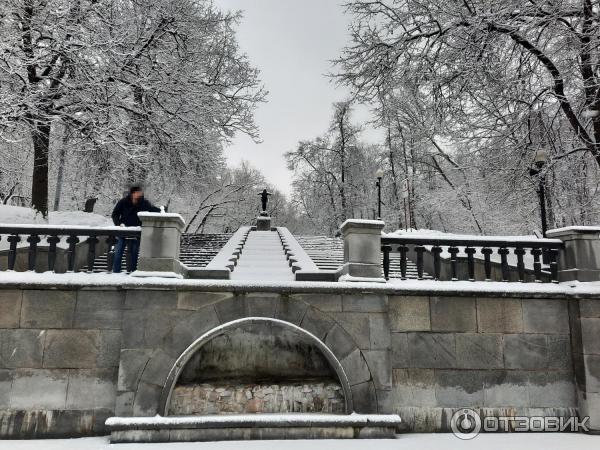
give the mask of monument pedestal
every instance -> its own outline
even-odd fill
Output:
[[[264,212],[261,212],[259,216],[257,218],[257,231],[271,231],[271,217],[266,214],[268,213]]]

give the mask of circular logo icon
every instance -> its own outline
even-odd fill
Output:
[[[451,428],[454,435],[459,438],[465,440],[469,440],[475,438],[481,430],[481,419],[478,413],[474,410],[465,408],[459,410],[454,413],[451,419]]]

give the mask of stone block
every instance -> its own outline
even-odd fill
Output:
[[[423,333],[417,332],[415,333],[408,333],[408,345],[410,353],[410,367],[417,368],[455,368],[457,363],[455,335],[451,333]]]
[[[575,408],[577,405],[573,376],[571,371],[546,371],[540,372],[536,371],[534,372],[529,372],[529,406],[533,407],[556,408],[566,408],[570,407]]]
[[[46,333],[44,330],[22,329],[13,329],[9,330],[0,330],[0,367],[9,368],[41,368],[43,355],[44,343]]]
[[[70,370],[68,387],[67,391],[66,408],[75,410],[82,409],[94,409],[103,408],[111,410],[115,410],[116,388],[116,369],[86,369],[84,370]]]
[[[371,349],[371,334],[370,330],[371,324],[370,319],[370,315],[366,313],[347,313],[345,312],[336,314],[335,318],[338,323],[353,339],[357,346],[361,349]]]
[[[548,368],[551,369],[568,370],[572,371],[573,364],[572,359],[570,335],[547,335],[548,349]]]
[[[436,395],[435,394],[436,390],[435,371],[432,369],[394,369],[392,372],[392,390],[395,406],[405,406],[432,407],[437,405]]]
[[[350,312],[388,312],[388,299],[387,295],[367,294],[344,294],[342,297],[342,305],[343,311]]]
[[[158,412],[160,397],[163,387],[141,381],[139,384],[135,395],[133,407],[133,416],[155,416]]]
[[[174,328],[179,321],[190,315],[189,311],[173,309],[174,310],[164,310],[152,309],[150,310],[125,310],[123,314],[123,322],[122,326],[123,340],[123,348],[155,348],[161,345],[165,336]]]
[[[30,410],[37,409],[60,410],[65,409],[68,380],[68,370],[20,369],[19,369],[13,372],[13,379],[10,405],[12,409],[17,409]]]
[[[120,359],[117,388],[120,391],[131,391],[135,390],[140,380],[142,373],[152,354],[152,350],[146,349],[124,349],[120,351]]]
[[[76,301],[76,291],[42,290],[24,290],[23,295],[21,317],[21,328],[68,328],[72,327]]]
[[[508,369],[543,369],[547,367],[548,361],[548,352],[547,339],[545,335],[518,334],[504,335],[504,351],[505,367]]]
[[[503,344],[501,335],[460,333],[455,336],[456,344],[457,368],[468,369],[500,369],[504,367],[503,352]]]
[[[125,295],[124,291],[79,290],[77,294],[74,323],[74,328],[93,329],[121,329],[123,309]]]
[[[48,330],[44,344],[43,368],[70,368],[77,369],[118,367],[120,344],[120,332],[113,330]]]
[[[266,293],[254,292],[244,294],[245,299],[249,316],[256,317],[261,317],[274,318],[276,314],[277,305],[280,299],[280,293]]]
[[[600,318],[600,299],[580,299],[579,302],[580,316],[584,318]]]
[[[305,302],[319,310],[325,312],[342,312],[342,296],[338,294],[318,293],[303,293],[301,294],[291,294],[289,297],[291,301],[300,302]]]
[[[208,305],[205,309],[189,313],[188,316],[177,321],[174,325],[171,331],[167,333],[164,337],[162,346],[166,352],[174,358],[178,358],[183,351],[191,345],[204,334],[214,328],[220,325],[219,319],[214,308]]]
[[[139,290],[128,290],[126,294],[124,308],[130,310],[142,309],[146,311],[150,309],[176,309],[178,304],[178,296],[177,291],[173,289],[169,290],[155,290],[141,289]]]
[[[319,311],[313,307],[309,307],[301,322],[301,327],[305,330],[311,333],[321,340],[323,340],[327,333],[330,331],[334,324],[334,322],[332,318]],[[351,331],[346,329],[346,331],[352,335]]]
[[[13,371],[5,369],[0,369],[0,410],[6,410],[10,408],[10,399],[13,377]],[[2,435],[0,432],[0,436]]]
[[[215,309],[221,324],[227,323],[244,317],[248,317],[248,313],[245,295],[235,295],[234,297],[228,298],[215,304]]]
[[[392,367],[397,368],[405,368],[410,367],[410,351],[408,341],[408,335],[405,333],[391,333],[391,359]]]
[[[177,305],[178,309],[191,310],[198,310],[210,305],[213,305],[221,301],[232,299],[235,295],[231,292],[213,292],[191,291],[180,291],[178,294],[178,303]]]
[[[309,306],[307,303],[294,300],[288,295],[282,294],[277,306],[276,314],[276,318],[299,326]]]
[[[370,336],[370,347],[372,350],[389,349],[391,345],[389,319],[387,314],[372,314],[369,316]]]
[[[413,331],[427,331],[431,330],[430,310],[429,298],[422,296],[391,296],[389,302],[389,313],[391,330],[396,332]]]
[[[556,299],[527,299],[522,301],[523,309],[524,332],[529,333],[564,334],[569,334],[569,320],[568,305],[566,300]]]
[[[97,331],[79,330],[48,330],[45,341],[44,350],[43,366],[46,368],[95,368],[99,350],[99,335]]]
[[[489,372],[486,375],[484,388],[485,394],[484,405],[488,407],[509,407],[530,406],[529,395],[529,373],[522,371],[516,371],[498,370]]]
[[[600,319],[596,318],[580,318],[582,341],[582,352],[585,354],[591,354],[600,355]]]
[[[0,329],[13,328],[18,328],[20,323],[20,318],[22,302],[22,290],[0,290]]]
[[[172,367],[174,366],[176,359],[160,349],[153,353],[142,373],[141,378],[142,382],[148,383],[160,386],[164,386],[168,375]]]
[[[430,297],[431,319],[431,323],[432,331],[444,332],[448,331],[457,332],[477,332],[476,307],[476,301],[474,298],[460,297]]]
[[[587,416],[590,418],[588,424],[590,431],[596,434],[600,431],[600,394],[594,393],[588,393],[581,409],[581,416]]]
[[[391,369],[390,352],[381,350],[369,350],[363,352],[365,358],[371,373],[372,379],[377,390],[387,390],[391,389]]]
[[[119,364],[119,360],[122,340],[122,332],[119,330],[100,330],[98,334],[98,354],[96,362],[96,366],[100,368],[117,368]]]
[[[363,355],[360,350],[356,349],[340,362],[342,366],[350,384],[353,385],[360,384],[370,380],[371,376],[368,366]]]
[[[521,299],[503,298],[479,298],[477,301],[477,315],[478,331],[481,333],[519,333],[523,332],[523,320],[522,303]]]
[[[365,414],[372,414],[377,413],[377,403],[376,390],[374,384],[369,381],[359,384],[353,385],[351,389],[352,391],[354,412]]]
[[[583,355],[585,371],[585,391],[588,393],[600,393],[600,355]]]
[[[115,402],[115,416],[122,417],[129,417],[133,415],[133,407],[135,392],[128,391],[126,392],[117,392]]]
[[[325,345],[330,349],[339,360],[343,359],[351,353],[356,347],[356,346],[351,336],[346,332],[340,326],[336,324],[332,328],[327,334],[324,341]]]
[[[444,369],[435,371],[436,387],[436,398],[438,406],[455,408],[480,406],[484,401],[484,372],[480,371],[448,370]]]

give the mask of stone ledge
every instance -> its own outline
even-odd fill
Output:
[[[371,415],[353,414],[349,415],[317,414],[243,414],[233,415],[174,417],[112,417],[106,420],[106,428],[111,431],[111,443],[144,442],[173,442],[208,441],[240,439],[341,439],[362,438],[377,439],[393,438],[401,423],[399,415]]]

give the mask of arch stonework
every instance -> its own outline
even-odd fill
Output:
[[[240,320],[270,320],[295,329],[306,336],[310,335],[313,341],[324,354],[338,376],[344,390],[348,412],[373,413],[381,412],[377,395],[375,378],[364,354],[364,346],[357,345],[351,327],[332,312],[326,312],[320,309],[331,309],[330,305],[308,301],[301,295],[289,295],[277,293],[253,293],[247,294],[192,292],[179,293],[178,306],[184,308],[184,314],[172,322],[165,332],[153,340],[152,347],[139,350],[147,358],[141,362],[133,384],[118,393],[117,416],[153,416],[157,414],[165,414],[170,392],[184,363],[191,354],[224,326]],[[119,379],[125,370],[127,350],[122,350]],[[163,319],[157,315],[157,322]],[[146,322],[145,327],[153,325]]]
[[[162,416],[167,416],[172,392],[177,382],[182,371],[191,358],[201,347],[220,334],[230,329],[249,323],[257,324],[261,323],[272,324],[291,329],[306,338],[318,348],[326,359],[335,373],[344,393],[345,405],[346,413],[353,413],[352,397],[352,393],[348,379],[342,365],[333,353],[321,340],[317,338],[311,333],[291,323],[277,319],[262,317],[248,317],[235,320],[222,325],[209,331],[194,341],[179,357],[171,370],[163,387],[161,394],[158,413]]]

